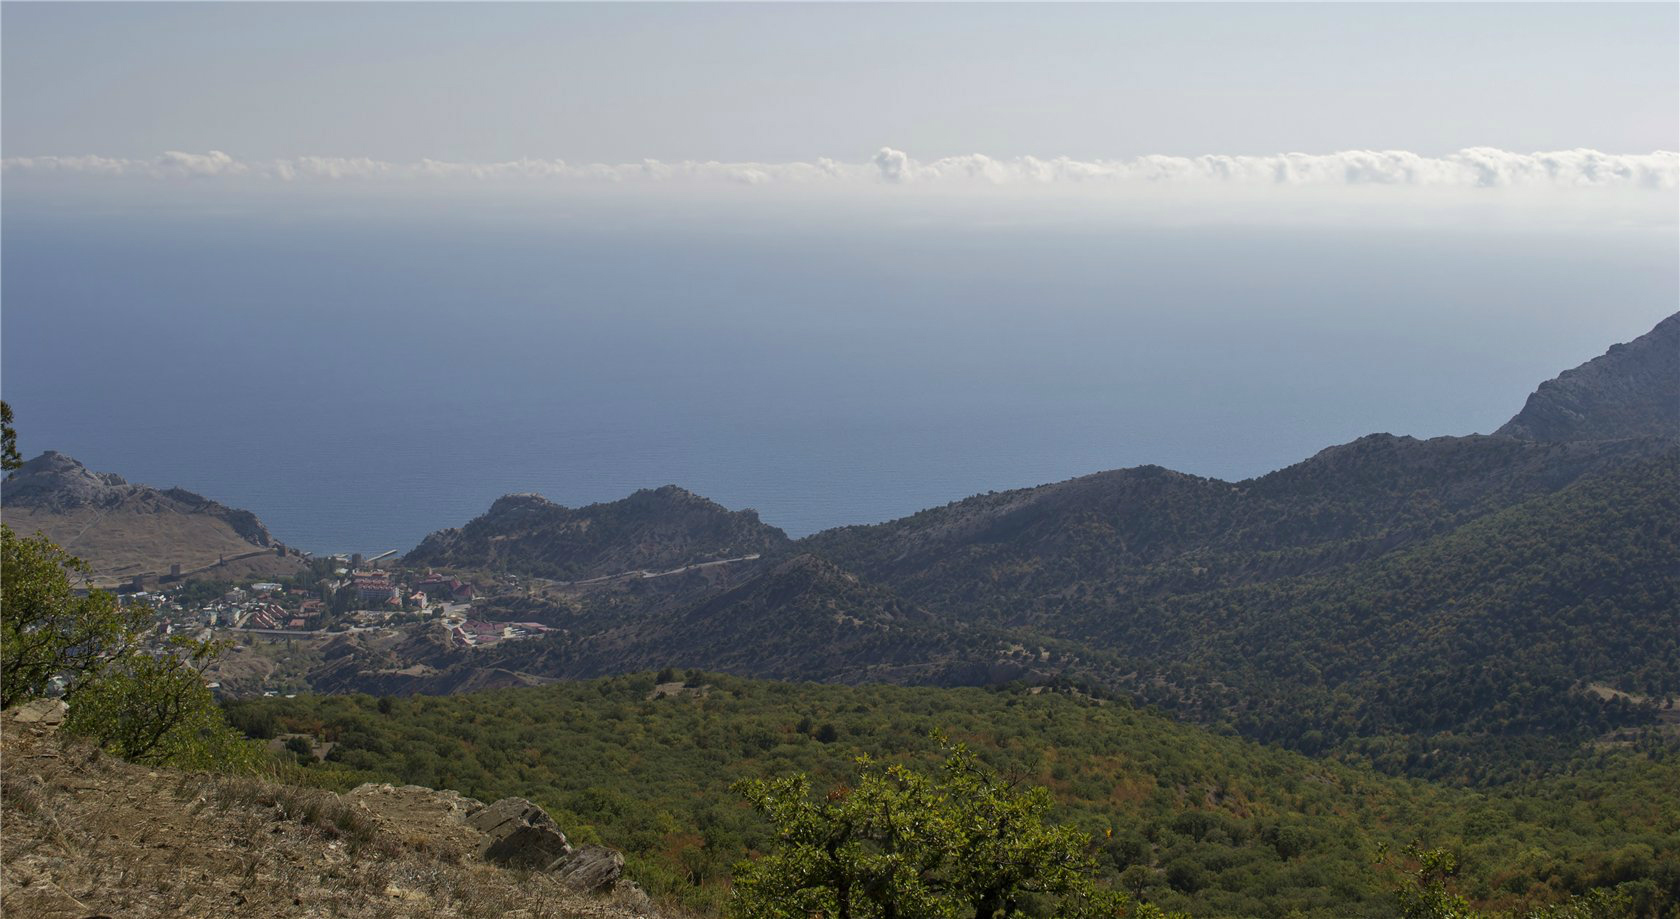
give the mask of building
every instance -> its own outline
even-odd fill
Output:
[[[245,624],[245,628],[273,630],[282,628],[286,617],[285,611],[276,604],[265,604],[250,615]]]
[[[364,604],[381,606],[401,602],[401,594],[389,577],[379,573],[355,572],[352,579],[358,601]]]
[[[433,600],[447,600],[457,602],[467,602],[473,599],[475,593],[473,587],[457,578],[445,578],[440,575],[430,574],[415,587]]]

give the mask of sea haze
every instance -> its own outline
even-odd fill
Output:
[[[617,499],[633,489],[674,482],[800,535],[835,525],[879,521],[982,491],[1032,485],[1108,468],[1150,463],[1231,480],[1263,473],[1364,433],[1458,434],[1497,428],[1539,381],[1645,331],[1678,301],[1672,229],[1456,229],[1109,220],[1018,221],[965,212],[845,211],[734,216],[581,203],[138,209],[8,205],[4,225],[4,385],[27,455],[54,448],[138,482],[187,488],[256,512],[282,540],[314,551],[409,549],[429,530],[464,523],[504,492],[535,491],[568,505]]]

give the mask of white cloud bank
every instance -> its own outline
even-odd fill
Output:
[[[1001,159],[975,154],[920,161],[899,150],[884,147],[868,162],[850,163],[827,159],[781,163],[700,161],[572,164],[562,160],[525,159],[493,163],[448,162],[428,159],[406,162],[316,156],[244,162],[218,150],[200,154],[171,151],[149,160],[83,156],[8,157],[0,162],[7,176],[83,176],[155,180],[240,179],[283,183],[352,181],[419,182],[430,180],[564,184],[706,184],[832,186],[946,186],[1059,187],[1237,186],[1260,187],[1408,186],[1454,188],[1611,188],[1673,191],[1680,187],[1680,151],[1617,155],[1586,149],[1522,154],[1490,148],[1471,148],[1436,158],[1403,151],[1345,151],[1326,154],[1291,153],[1259,156],[1149,156],[1117,160],[1024,157]]]

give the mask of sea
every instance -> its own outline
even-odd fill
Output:
[[[785,207],[758,213],[581,204],[391,202],[107,207],[8,201],[0,234],[0,380],[27,456],[52,448],[135,482],[185,488],[256,513],[279,539],[312,552],[408,550],[430,531],[465,524],[503,493],[534,492],[575,507],[670,483],[759,516],[793,535],[890,519],[968,496],[1145,463],[1232,481],[1257,476],[1370,432],[1431,436],[1491,431],[1517,411],[1537,383],[1646,331],[1678,303],[1674,228],[1588,226],[1550,231],[1501,226],[989,219],[986,214]]]

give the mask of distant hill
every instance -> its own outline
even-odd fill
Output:
[[[1584,740],[1627,724],[1651,724],[1654,711],[1606,704],[1582,690],[1599,681],[1646,698],[1680,695],[1680,646],[1674,629],[1680,604],[1680,451],[1671,449],[1579,477],[1574,483],[1356,564],[1253,582],[1087,604],[1041,626],[1065,638],[1120,653],[1139,675],[1128,682],[1135,693],[1203,721],[1230,723],[1246,735],[1317,753],[1331,748],[1359,749],[1384,768],[1479,780],[1501,773],[1489,751],[1496,748],[1535,763],[1557,753],[1559,742]]]
[[[998,682],[1028,675],[1028,668],[1011,660],[1007,635],[934,616],[826,561],[807,554],[786,559],[730,588],[706,595],[689,594],[688,604],[651,613],[580,616],[565,621],[565,638],[504,646],[486,657],[498,667],[578,678],[665,667],[713,667],[748,676],[847,683],[874,682],[953,684]]]
[[[571,601],[523,597],[498,598],[479,606],[479,614],[506,621],[540,621],[561,631],[544,639],[503,642],[491,648],[469,649],[451,641],[441,625],[414,625],[397,634],[349,634],[332,640],[320,651],[324,662],[307,673],[310,685],[318,691],[388,694],[443,694],[493,686],[529,685],[559,679],[591,678],[639,669],[715,667],[746,676],[844,683],[880,682],[945,685],[982,685],[1029,677],[1048,678],[1051,668],[1038,667],[1038,648],[1019,646],[1008,632],[937,618],[813,555],[798,555],[727,577],[658,585],[658,594],[642,587],[655,581],[632,581],[638,589],[627,593],[605,588]]]
[[[574,509],[552,503],[535,494],[508,495],[495,501],[488,512],[459,528],[430,533],[405,559],[407,565],[486,569],[557,579],[583,579],[639,570],[664,570],[702,561],[778,551],[788,543],[784,532],[761,522],[753,510],[732,511],[674,485],[638,491],[622,500]]]
[[[164,490],[127,482],[116,474],[94,472],[67,455],[50,450],[25,463],[0,485],[5,523],[23,535],[38,531],[90,564],[97,583],[110,584],[141,576],[167,575],[175,564],[186,574],[212,569],[217,576],[239,577],[287,574],[302,570],[305,562],[276,542],[255,515],[178,488]]]
[[[451,640],[445,625],[433,622],[396,631],[345,632],[330,639],[317,651],[322,661],[308,672],[309,685],[319,692],[368,692],[382,694],[427,694],[438,695],[482,689],[537,685],[553,680],[552,676],[533,676],[491,665]]]
[[[1665,450],[1662,441],[1559,445],[1526,443],[1491,437],[1417,439],[1381,434],[1325,450],[1305,461],[1259,478],[1233,484],[1150,466],[1099,473],[1039,487],[977,496],[883,524],[827,530],[800,541],[799,547],[891,587],[930,610],[1014,625],[1033,623],[1093,591],[1130,596],[1199,590],[1326,570],[1382,555],[1531,497],[1556,492],[1582,476]]]
[[[1073,671],[1205,722],[1231,724],[1246,735],[1314,751],[1369,746],[1387,769],[1476,778],[1490,775],[1483,741],[1514,751],[1517,738],[1550,737],[1554,750],[1625,724],[1651,721],[1651,713],[1605,705],[1579,690],[1596,681],[1641,694],[1680,694],[1680,646],[1674,639],[1674,611],[1680,608],[1680,476],[1680,449],[1664,438],[1548,445],[1487,436],[1419,440],[1381,435],[1325,451],[1303,463],[1248,482],[1228,483],[1149,468],[1105,473],[1039,488],[978,497],[893,522],[816,534],[799,544],[940,617],[1014,631],[1028,644],[1058,640],[1075,649]]]
[[[671,487],[573,511],[532,496],[508,497],[462,530],[433,534],[408,560],[579,579],[758,552],[762,560],[666,576],[544,586],[484,603],[479,614],[552,626],[554,636],[450,654],[423,678],[399,674],[401,659],[339,668],[358,675],[334,687],[417,692],[445,691],[481,679],[513,681],[584,677],[676,665],[782,679],[956,684],[1068,678],[1122,692],[1194,719],[1302,750],[1359,755],[1387,770],[1482,783],[1534,772],[1597,736],[1658,725],[1657,700],[1680,695],[1680,641],[1673,632],[1680,591],[1680,447],[1657,410],[1674,392],[1665,360],[1680,319],[1666,320],[1651,334],[1567,375],[1575,422],[1552,436],[1364,437],[1258,478],[1233,483],[1147,466],[966,499],[883,524],[838,528],[790,542],[755,518]]]
[[[1557,444],[1492,437],[1417,439],[1374,434],[1253,481],[1229,483],[1147,467],[970,499],[894,522],[820,533],[760,562],[492,598],[478,614],[510,621],[541,621],[558,634],[470,650],[415,636],[398,642],[357,637],[310,679],[317,689],[387,693],[437,693],[673,667],[694,667],[776,679],[962,686],[1070,678],[1122,691],[1190,718],[1310,752],[1358,752],[1386,770],[1486,782],[1540,768],[1594,736],[1656,721],[1654,710],[1586,692],[1597,684],[1639,697],[1680,694],[1680,648],[1673,636],[1673,610],[1679,607],[1680,446],[1660,438]]]
[[[1628,343],[1613,345],[1606,353],[1541,384],[1529,398],[1522,411],[1496,431],[1497,435],[1544,441],[1601,440],[1642,436],[1680,437],[1680,312],[1659,322],[1651,331]]]

